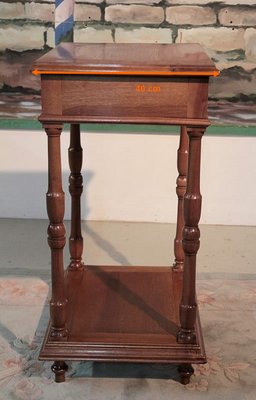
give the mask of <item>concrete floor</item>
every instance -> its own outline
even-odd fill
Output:
[[[175,224],[88,221],[82,223],[82,230],[84,238],[84,260],[86,264],[129,265],[167,266],[173,264],[173,239],[175,235]],[[197,270],[198,278],[223,278],[227,275],[228,279],[245,279],[251,275],[255,274],[256,238],[256,227],[228,226],[205,226],[200,226],[201,232],[201,245],[198,255],[198,266]],[[46,233],[48,222],[44,220],[1,219],[0,224],[0,269],[2,275],[21,275],[34,271],[35,276],[42,275],[50,275],[50,252],[47,244]],[[65,265],[69,264],[68,246],[65,247]],[[67,237],[69,230],[69,222],[66,222]]]

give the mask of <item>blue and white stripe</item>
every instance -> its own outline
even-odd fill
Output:
[[[67,34],[73,30],[74,22],[74,6],[75,0],[55,0],[55,45],[58,45]]]

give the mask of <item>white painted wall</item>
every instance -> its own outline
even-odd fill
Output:
[[[176,204],[175,183],[177,175],[176,164],[176,152],[178,145],[178,135],[96,133],[83,133],[84,162],[83,171],[85,179],[85,187],[82,203],[84,219],[95,220],[175,222],[176,216]],[[256,188],[255,184],[256,174],[256,138],[242,137],[217,137],[205,136],[203,140],[202,163],[202,176],[201,191],[203,195],[203,206],[201,224],[256,225]],[[1,190],[0,203],[0,218],[47,218],[45,207],[45,193],[47,189],[47,146],[46,135],[41,131],[16,131],[0,130],[0,186]],[[68,146],[68,132],[63,132],[62,139],[63,186],[67,194],[66,217],[69,218],[69,199],[67,186],[68,172],[67,150]]]

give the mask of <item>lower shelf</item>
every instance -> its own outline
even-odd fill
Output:
[[[67,271],[66,278],[68,305],[67,321],[68,335],[65,341],[57,342],[50,337],[50,324],[40,355],[40,360],[79,360],[141,362],[180,363],[204,363],[206,360],[200,323],[198,314],[196,322],[196,344],[177,344],[176,337],[179,326],[179,306],[182,288],[182,274],[166,267],[132,267],[86,266],[83,270]]]

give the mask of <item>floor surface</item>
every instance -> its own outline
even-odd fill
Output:
[[[46,238],[47,221],[29,220],[14,220],[2,219],[0,223],[0,400],[7,399],[29,400],[52,399],[70,400],[74,399],[149,400],[173,398],[178,399],[206,399],[255,400],[256,387],[255,383],[256,351],[255,333],[256,329],[256,288],[255,281],[256,227],[201,226],[201,246],[198,257],[197,284],[198,300],[208,360],[207,364],[195,367],[195,374],[186,388],[179,383],[176,368],[170,365],[146,364],[117,364],[82,362],[70,362],[66,382],[62,384],[54,383],[49,362],[39,362],[37,358],[49,317],[48,301],[50,296],[50,256]],[[84,259],[87,264],[130,265],[171,265],[173,261],[172,251],[175,226],[168,224],[139,223],[95,222],[83,222],[84,246]],[[65,262],[68,263],[68,254],[65,254]],[[67,233],[70,226],[67,222]]]

